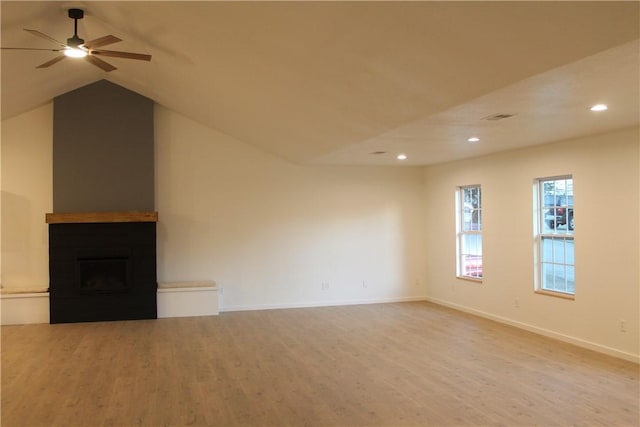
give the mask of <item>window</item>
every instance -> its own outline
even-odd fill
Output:
[[[536,243],[536,291],[561,296],[572,297],[575,293],[574,219],[574,203],[573,180],[570,176],[537,179],[535,189],[537,196],[537,204],[535,225]]]
[[[482,249],[482,209],[481,188],[479,185],[471,186],[459,187],[456,192],[457,216],[457,276],[459,277],[480,280],[483,276]]]

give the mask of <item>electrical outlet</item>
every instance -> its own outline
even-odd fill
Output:
[[[515,308],[519,308],[519,300],[520,299],[516,298],[514,300],[514,306]]]
[[[329,283],[323,282],[321,286],[322,290],[328,290],[329,288]]]
[[[219,287],[218,289],[218,293],[221,295],[224,294],[224,289],[223,287]]]
[[[620,332],[624,333],[627,332],[627,324],[626,320],[622,319],[619,319],[619,328]]]
[[[367,284],[363,279],[362,283],[362,287],[366,289],[368,286]]]

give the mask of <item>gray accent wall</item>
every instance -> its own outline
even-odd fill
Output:
[[[80,212],[150,211],[155,210],[154,193],[154,134],[153,101],[136,93],[105,80],[97,82],[54,98],[53,155],[53,209],[55,213]]]

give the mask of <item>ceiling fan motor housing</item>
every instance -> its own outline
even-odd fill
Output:
[[[75,35],[72,37],[67,39],[67,44],[68,46],[73,48],[77,48],[84,43],[84,39],[80,38],[76,35]]]

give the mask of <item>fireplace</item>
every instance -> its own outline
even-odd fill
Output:
[[[157,282],[156,275],[156,228],[157,214],[153,212],[126,212],[122,213],[58,214],[48,214],[50,263],[50,323],[147,319],[157,318],[156,303]]]
[[[53,149],[53,213],[45,217],[49,225],[50,323],[123,320],[156,318],[156,231],[157,213],[152,211],[155,205],[154,138],[154,101],[104,79],[54,98]]]

